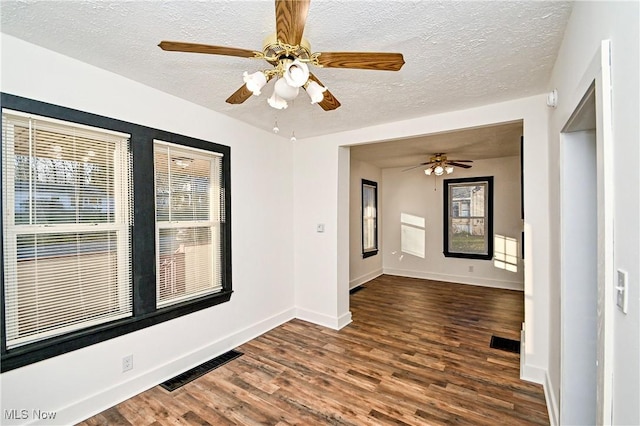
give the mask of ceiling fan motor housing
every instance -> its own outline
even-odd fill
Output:
[[[263,53],[267,62],[268,62],[275,66],[283,59],[296,59],[309,60],[311,57],[311,47],[309,42],[303,37],[299,45],[291,46],[279,41],[275,32],[266,38],[263,43]]]

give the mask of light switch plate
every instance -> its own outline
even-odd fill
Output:
[[[628,277],[627,272],[619,269],[617,271],[616,296],[616,303],[618,307],[623,313],[627,314],[628,300]]]

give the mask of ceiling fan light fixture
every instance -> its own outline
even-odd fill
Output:
[[[399,71],[405,63],[402,53],[384,52],[353,52],[347,51],[313,52],[309,43],[304,37],[308,11],[311,0],[275,0],[275,31],[266,38],[260,51],[242,48],[197,43],[163,40],[157,46],[165,51],[184,52],[229,56],[241,58],[264,60],[273,67],[254,74],[244,73],[244,84],[226,99],[227,103],[235,105],[242,104],[254,95],[258,95],[267,82],[276,76],[286,80],[288,86],[295,88],[306,87],[310,79],[322,86],[321,82],[309,71],[309,64],[319,67],[373,70],[380,71]],[[321,102],[319,94],[314,95],[312,88],[311,100],[327,112],[342,106],[329,90],[325,90]],[[279,109],[283,109],[286,102],[294,97],[285,94],[286,88],[281,87],[280,102],[273,97],[269,103]]]
[[[307,82],[309,78],[309,69],[307,65],[298,59],[294,60],[286,65],[284,71],[283,76],[286,82],[290,86],[299,88],[303,86]]]
[[[287,101],[278,96],[278,95],[274,89],[274,92],[271,97],[267,99],[268,104],[272,107],[279,110],[284,109],[288,107]]]
[[[321,85],[314,81],[309,81],[306,87],[306,91],[311,99],[311,104],[315,104],[322,101],[324,98],[324,94],[327,90],[327,88]]]
[[[245,71],[243,75],[243,81],[245,82],[247,89],[253,93],[253,95],[258,96],[261,94],[261,89],[267,84],[267,79],[264,72],[260,71],[254,72],[256,73],[249,74]]]
[[[286,79],[281,78],[276,81],[274,88],[274,92],[278,96],[286,101],[292,100],[296,98],[299,92],[299,87],[292,86],[287,83]]]
[[[425,175],[430,176],[430,175],[441,176],[446,173],[447,175],[453,173],[456,167],[467,169],[472,167],[472,165],[463,163],[472,163],[474,160],[447,160],[447,157],[443,154],[435,154],[430,157],[428,162],[421,163],[412,167],[406,168],[403,172],[415,169],[419,167],[428,166],[424,170]]]

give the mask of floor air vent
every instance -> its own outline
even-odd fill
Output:
[[[496,336],[491,337],[490,347],[496,349],[507,351],[520,354],[520,341],[511,339],[504,338]]]
[[[244,354],[236,350],[232,350],[221,355],[203,363],[168,380],[159,385],[170,392],[180,387],[217,368]]]

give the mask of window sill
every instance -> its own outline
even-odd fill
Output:
[[[494,255],[490,254],[477,254],[467,253],[447,252],[443,252],[443,253],[445,257],[460,258],[472,259],[483,260],[492,260]]]
[[[374,251],[369,251],[362,254],[363,259],[374,256],[378,254],[378,250],[372,250]]]

